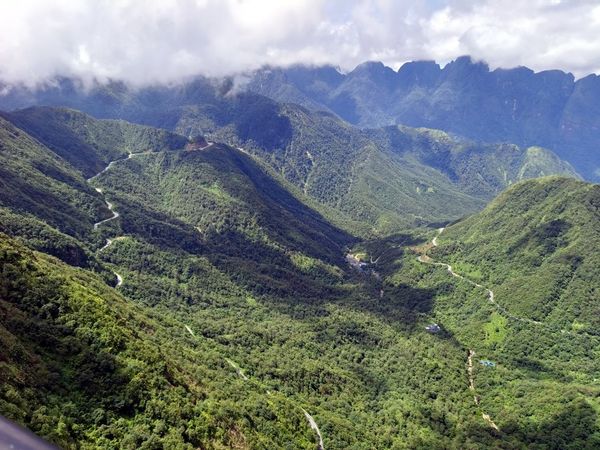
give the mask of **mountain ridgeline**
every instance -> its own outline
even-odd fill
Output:
[[[117,81],[80,91],[71,79],[37,92],[16,89],[0,100],[5,107],[30,106],[0,113],[0,349],[0,413],[63,448],[350,449],[386,448],[399,449],[591,449],[600,447],[599,270],[600,186],[582,181],[571,164],[533,139],[486,144],[482,117],[471,117],[477,96],[457,108],[452,90],[463,77],[457,68],[475,66],[483,78],[502,74],[462,59],[445,68],[419,62],[396,71],[368,64],[345,76],[331,68],[270,69],[255,73],[244,88],[228,80],[196,79],[181,85],[132,89]],[[400,125],[399,113],[438,120],[424,105],[433,99],[453,109],[456,119],[477,119],[464,138],[440,121],[448,131]],[[554,75],[531,74],[525,75],[553,87]],[[538,107],[550,114],[549,106],[539,99],[531,104],[533,118]],[[403,89],[415,102],[403,107],[397,95]],[[468,77],[464,89],[475,89],[477,77]],[[436,93],[446,82],[447,99]],[[527,85],[528,95],[544,95]]]
[[[442,67],[432,61],[407,62],[396,71],[378,62],[366,62],[345,75],[331,67],[315,67],[267,68],[253,74],[247,88],[280,101],[297,103],[312,109],[329,111],[358,126],[371,128],[397,124],[438,129],[485,142],[509,142],[524,146],[539,146],[551,149],[574,166],[577,171],[589,179],[600,180],[600,157],[597,151],[600,117],[600,78],[593,74],[575,81],[572,74],[554,70],[535,73],[526,67],[490,70],[486,64],[464,56]]]
[[[578,176],[573,168],[550,151],[539,148],[526,148],[505,144],[483,144],[433,130],[399,127],[359,130],[329,113],[315,112],[293,104],[281,104],[263,96],[250,93],[231,93],[232,87],[223,81],[198,79],[185,85],[169,88],[129,89],[125,86],[104,85],[88,92],[61,90],[46,93],[48,101],[77,106],[98,116],[125,119],[166,128],[185,136],[206,135],[216,141],[242,147],[312,200],[323,208],[319,210],[335,223],[363,236],[384,235],[398,229],[434,222],[453,220],[477,210],[510,184],[525,178],[554,174]],[[80,113],[35,108],[5,113],[5,117],[52,147],[59,141],[74,142],[73,131],[89,129]],[[127,144],[133,135],[123,122],[110,121],[101,126],[122,128],[119,137],[113,133],[114,149]],[[177,138],[164,133],[153,140],[165,146],[181,145]],[[97,145],[97,138],[90,132],[84,132],[86,148]],[[146,135],[135,140],[135,147],[148,148],[145,140],[155,137]],[[44,127],[64,131],[45,134]],[[150,133],[149,129],[138,129],[138,133]],[[85,158],[84,154],[70,157]]]
[[[379,128],[391,125],[400,125],[438,129],[477,141],[513,143],[523,147],[542,147],[550,149],[574,166],[586,179],[600,180],[600,160],[596,144],[600,138],[598,125],[600,121],[600,82],[598,76],[592,74],[576,81],[571,73],[553,70],[536,73],[525,67],[490,70],[486,64],[464,56],[442,67],[433,61],[408,62],[395,71],[379,62],[365,62],[346,74],[331,66],[292,66],[287,68],[269,67],[238,77],[219,79],[198,78],[173,87],[155,86],[134,90],[116,81],[83,90],[75,79],[61,78],[50,85],[33,91],[21,87],[4,88],[5,95],[0,96],[0,109],[11,110],[36,105],[68,106],[104,118],[119,118],[172,130],[181,114],[180,108],[187,104],[187,113],[196,116],[195,126],[204,127],[206,114],[223,118],[231,111],[224,96],[246,91],[266,96],[279,102],[296,104],[312,110],[329,112],[360,128]]]
[[[114,120],[98,121],[89,116],[73,110],[52,108],[31,108],[7,114],[3,114],[4,118],[10,121],[16,126],[27,131],[32,136],[84,173],[88,177],[97,173],[105,167],[109,161],[124,157],[129,153],[166,150],[183,148],[187,142],[186,138],[164,130],[136,125],[127,122]]]

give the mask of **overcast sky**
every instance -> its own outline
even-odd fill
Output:
[[[0,79],[10,82],[40,83],[57,75],[77,76],[86,80],[116,78],[138,84],[175,81],[194,74],[220,75],[257,68],[263,64],[283,65],[300,62],[315,64],[329,63],[347,70],[366,60],[380,60],[396,69],[402,62],[418,59],[434,59],[443,64],[464,53],[487,61],[493,68],[525,65],[536,70],[557,68],[573,72],[577,77],[600,72],[600,2],[594,0],[232,0],[1,0],[0,5]]]

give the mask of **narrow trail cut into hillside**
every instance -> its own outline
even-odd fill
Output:
[[[506,317],[516,321],[546,328],[551,331],[574,336],[578,334],[591,334],[584,331],[577,333],[571,331],[550,326],[539,321],[532,319],[517,316],[511,313],[496,301],[494,292],[490,289],[459,274],[454,271],[451,265],[444,263],[435,261],[424,253],[417,258],[420,262],[445,267],[452,276],[460,279],[478,288],[484,289],[489,303],[493,305],[500,313]],[[431,243],[433,247],[438,247],[438,237],[443,233],[446,227],[437,229],[438,233],[432,240]]]
[[[319,428],[316,422],[312,416],[305,410],[302,407],[302,410],[309,423],[311,428],[315,431],[319,439],[318,450],[324,450],[324,445],[321,433]]]
[[[309,414],[304,408],[300,406],[295,403],[291,402],[294,406],[299,407],[302,411],[308,422],[311,429],[314,430],[318,438],[318,450],[325,450],[322,436],[318,425],[312,415]],[[249,381],[250,379],[243,371],[241,367],[231,359],[224,357],[224,360],[236,371],[237,375],[245,381]],[[196,338],[196,336],[192,329],[188,325],[184,325],[185,329],[192,337]],[[271,391],[265,389],[266,395],[272,395]]]
[[[309,195],[308,190],[309,182],[312,174],[315,168],[315,162],[313,157],[311,153],[307,150],[306,149],[305,153],[311,165],[311,168],[306,177],[304,181],[303,190],[304,195]]]
[[[469,376],[469,388],[474,391],[475,388],[473,374],[473,368],[472,359],[475,354],[475,352],[474,351],[470,349],[468,354],[467,363],[467,368]],[[475,395],[474,397],[474,401],[476,405],[479,405],[479,397]]]
[[[227,358],[225,358],[226,362],[233,368],[234,368],[236,372],[244,381],[248,381],[249,379],[243,372],[241,368],[236,363],[231,360]]]
[[[122,158],[109,162],[107,166],[95,175],[86,180],[88,184],[95,180],[99,176],[106,172],[116,164],[134,157],[140,155],[152,154],[152,151],[144,151],[146,152],[131,153],[130,152],[126,158]],[[116,211],[114,209],[114,205],[104,198],[108,210],[112,212],[112,216],[106,219],[100,221],[93,224],[93,230],[97,231],[100,226],[113,220],[117,219],[121,215]],[[108,237],[104,246],[97,250],[98,254],[104,251],[117,240],[122,239],[122,237],[115,237],[111,239]],[[123,283],[123,277],[115,271],[113,272],[117,279],[116,288],[120,287]],[[96,191],[104,196],[103,190],[101,188],[95,187]]]
[[[99,249],[98,249],[97,253],[100,253],[107,249],[114,241],[111,239],[106,238],[106,244],[102,247]]]
[[[114,273],[117,278],[117,283],[115,287],[115,288],[119,287],[123,284],[123,280],[122,276],[119,273],[115,272]]]
[[[476,406],[481,407],[480,402],[480,397],[475,392],[475,383],[473,371],[473,356],[475,356],[475,350],[469,349],[466,363],[469,383],[469,388],[473,393],[474,402]],[[461,275],[454,272],[451,265],[444,263],[434,262],[428,255],[421,255],[417,258],[419,262],[427,264],[439,265],[445,267],[452,276],[466,281],[472,285],[480,288],[484,288],[481,285],[466,278]],[[491,418],[491,416],[482,410],[482,418],[490,427],[499,432],[499,428]],[[445,227],[438,229],[438,233],[431,241],[433,248],[438,246],[437,238],[445,229]],[[493,292],[487,288],[488,298],[494,305],[498,306],[494,301]]]
[[[480,406],[480,398],[475,392],[475,385],[473,371],[473,358],[475,354],[474,350],[469,349],[467,360],[467,369],[469,380],[469,389],[473,392],[473,396],[474,402],[476,406]],[[482,418],[487,422],[490,427],[499,432],[500,430],[499,428],[491,418],[488,414],[482,411]]]
[[[488,300],[496,309],[504,315],[516,321],[538,325],[544,325],[543,323],[532,319],[524,318],[513,315],[495,301],[495,296],[492,290],[457,273],[453,270],[452,266],[446,263],[432,261],[434,260],[426,255],[421,255],[417,258],[420,262],[445,267],[452,276],[460,279],[478,288],[486,289],[485,290]],[[432,239],[431,243],[434,248],[438,246],[437,238],[442,234],[445,229],[445,227],[438,229],[438,234]]]

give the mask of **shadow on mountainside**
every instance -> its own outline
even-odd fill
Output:
[[[509,449],[520,448],[525,444],[532,449],[565,450],[594,449],[600,445],[600,433],[597,426],[597,412],[584,398],[576,398],[565,405],[563,409],[553,414],[551,419],[542,422],[529,417],[512,418],[505,423],[499,423],[501,432],[496,432],[483,424],[477,426],[471,425],[465,429],[465,434],[469,440],[479,448],[488,448]]]

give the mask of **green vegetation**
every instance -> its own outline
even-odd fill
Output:
[[[551,152],[543,149],[522,149],[514,145],[496,144],[480,144],[449,136],[445,133],[433,130],[398,127],[361,131],[351,127],[330,114],[311,112],[292,104],[279,105],[259,96],[243,95],[235,98],[235,105],[226,121],[215,119],[203,128],[210,132],[214,140],[240,145],[260,158],[307,195],[326,207],[327,218],[364,235],[385,235],[403,228],[435,222],[453,220],[482,208],[485,202],[511,184],[525,178],[551,174],[560,174],[577,177],[575,171]],[[183,110],[177,129],[183,132],[190,127],[189,110]],[[352,221],[341,222],[335,215],[339,212]],[[358,224],[373,224],[366,230]]]
[[[254,73],[247,86],[247,90],[267,96],[281,102],[292,102],[313,110],[329,111],[357,126],[375,128],[398,124],[439,129],[483,142],[511,142],[524,147],[540,145],[555,151],[589,180],[600,180],[600,162],[596,148],[600,136],[596,124],[600,113],[597,107],[600,89],[598,79],[592,75],[575,80],[572,74],[556,70],[537,72],[525,67],[516,67],[512,69],[492,70],[483,62],[463,56],[442,67],[433,61],[415,61],[404,64],[397,71],[378,62],[367,62],[359,65],[351,72],[343,74],[331,66],[295,66],[283,68],[269,67]]]
[[[162,130],[138,125],[118,120],[98,120],[78,111],[62,108],[36,107],[10,113],[3,113],[4,117],[55,152],[83,173],[86,178],[94,175],[104,168],[109,161],[125,157],[130,153],[179,149],[183,148],[187,142],[187,138]]]
[[[507,333],[506,326],[509,320],[497,312],[493,312],[490,318],[490,322],[484,325],[484,330],[486,335],[485,342],[487,345],[491,345],[501,343],[506,339]]]
[[[105,208],[104,203],[93,189],[88,187],[83,176],[65,161],[25,133],[0,117],[0,205],[10,208],[16,212],[30,213],[62,232],[77,237],[85,237],[93,226],[93,218],[100,216]]]
[[[479,269],[485,282],[496,287],[495,291],[513,314],[546,323],[562,329],[584,331],[595,334],[600,324],[600,306],[596,300],[600,291],[600,281],[595,274],[600,263],[597,249],[600,244],[600,186],[570,179],[549,177],[518,184],[499,197],[482,212],[449,228],[440,238],[440,247],[434,254],[436,258],[468,264]]]
[[[433,261],[450,263],[455,271],[474,283],[450,275],[446,269],[420,263],[413,256],[394,247],[394,239],[366,243],[366,249],[375,256],[385,248],[393,257],[382,260],[383,266],[376,269],[385,275],[384,284],[400,285],[418,276],[418,286],[437,291],[431,313],[436,321],[462,345],[475,351],[476,359],[490,359],[498,365],[492,370],[476,364],[474,378],[481,411],[489,415],[499,427],[507,448],[519,447],[518,442],[525,442],[536,448],[593,448],[600,443],[600,422],[598,418],[600,336],[597,332],[598,304],[598,237],[600,186],[565,178],[552,177],[522,182],[502,194],[482,212],[448,227],[437,240],[439,246],[427,250]],[[491,289],[495,295],[493,304],[486,289]]]
[[[48,241],[75,243],[91,258],[101,260],[96,276],[91,269],[76,269],[43,254],[29,251],[10,237],[2,236],[2,339],[10,357],[2,362],[1,413],[27,425],[37,433],[65,447],[121,446],[125,448],[181,447],[314,448],[316,438],[300,408],[308,410],[318,422],[328,448],[445,446],[490,436],[473,413],[463,381],[463,350],[447,340],[437,340],[423,332],[414,333],[414,316],[395,298],[386,302],[396,319],[372,306],[377,294],[361,278],[346,271],[343,246],[353,239],[330,224],[284,188],[286,182],[274,178],[249,156],[225,146],[213,146],[208,151],[151,153],[120,162],[94,180],[122,216],[94,232],[90,224],[81,228],[84,237],[59,231],[32,210],[18,213],[6,205],[4,228],[34,248],[45,249],[26,238],[46,229]],[[126,236],[94,256],[90,250],[101,247],[103,237]],[[123,276],[124,284],[116,290],[108,286],[115,282],[104,275],[113,269]],[[27,206],[26,189],[11,200]],[[24,224],[33,214],[36,218],[30,230]],[[54,217],[53,202],[43,216]],[[465,431],[464,422],[472,423],[476,431]],[[24,156],[18,163],[25,166],[31,162]],[[243,379],[228,359],[249,379]],[[41,146],[43,155],[54,154]]]
[[[61,159],[63,138],[36,141],[23,130],[1,120],[0,155],[6,176],[0,180],[0,345],[8,350],[0,359],[0,412],[64,448],[315,448],[317,439],[302,410],[316,418],[327,449],[408,448],[594,448],[598,443],[597,411],[600,389],[595,382],[600,337],[590,332],[594,323],[582,313],[573,315],[573,334],[561,333],[558,309],[552,312],[543,328],[505,316],[486,300],[484,290],[451,278],[445,270],[420,263],[410,249],[424,245],[431,234],[423,230],[357,243],[352,226],[365,233],[374,218],[379,232],[402,225],[398,211],[420,212],[401,193],[424,196],[450,188],[429,206],[443,215],[443,201],[473,199],[412,155],[380,152],[369,142],[348,162],[323,172],[294,179],[275,151],[283,134],[270,130],[250,149],[254,156],[219,143],[194,152],[162,146],[163,132],[146,130],[157,150],[117,162],[87,184],[83,176],[88,163]],[[462,223],[451,227],[431,256],[458,262],[503,295],[490,266],[463,257]],[[554,223],[521,245],[528,262],[539,248],[565,262],[562,251],[574,242],[556,229],[584,237],[590,218],[566,228]],[[590,185],[560,178],[561,196],[574,195],[564,210],[576,208],[578,220],[597,203]],[[543,209],[542,196],[524,182],[491,205],[495,207],[517,191]],[[349,249],[370,264],[364,273],[349,267],[343,257]],[[593,302],[573,286],[570,308],[581,306],[593,314]],[[475,349],[476,393],[470,390],[466,363],[469,349]],[[369,169],[356,171],[354,187],[342,190],[344,171],[353,172],[356,160]],[[109,200],[121,216],[93,230],[93,223],[110,216],[104,201]],[[328,157],[310,149],[315,166],[335,163],[333,147]],[[498,362],[494,370],[477,365],[478,357]],[[487,411],[501,428],[498,433],[481,417]],[[440,333],[428,333],[424,327],[435,321],[443,327]],[[526,274],[542,277],[546,269],[543,262]],[[387,179],[403,170],[414,174],[408,179]],[[410,185],[427,174],[431,185]],[[114,156],[99,149],[94,161]],[[395,199],[407,203],[401,209],[388,206]],[[123,284],[115,288],[114,271],[123,277]],[[595,276],[583,259],[584,276]],[[132,150],[121,146],[117,158]],[[328,217],[342,211],[334,225]],[[238,124],[237,133],[253,131]],[[263,150],[272,145],[273,159]],[[370,206],[379,192],[383,200]],[[325,213],[326,205],[338,205]]]
[[[0,277],[0,342],[7,351],[0,365],[0,408],[2,414],[24,423],[34,431],[65,448],[194,448],[200,446],[215,448],[242,446],[269,448],[288,442],[297,442],[299,447],[309,448],[312,437],[304,422],[303,413],[282,395],[265,396],[259,384],[240,382],[224,360],[227,350],[214,340],[188,336],[183,324],[164,311],[139,308],[89,273],[71,268],[39,253],[32,253],[3,235],[0,239],[0,260],[2,269]],[[273,427],[275,417],[285,426]]]
[[[478,198],[489,200],[511,185],[521,180],[555,174],[577,178],[577,174],[571,166],[556,156],[553,152],[539,147],[521,148],[512,144],[493,144],[479,143],[462,138],[451,136],[441,131],[422,128],[416,129],[403,126],[395,126],[367,131],[373,140],[381,147],[389,148],[394,152],[417,159],[421,163],[434,168],[447,176],[460,191]]]
[[[478,210],[510,184],[525,178],[555,174],[577,177],[574,169],[550,151],[539,148],[522,148],[508,144],[484,144],[450,136],[442,131],[393,126],[368,130],[358,130],[331,113],[308,110],[295,104],[279,103],[263,96],[247,92],[233,92],[231,80],[210,80],[198,78],[182,86],[132,90],[119,83],[97,86],[87,93],[66,89],[72,97],[61,92],[43,104],[71,105],[100,117],[125,119],[170,130],[185,136],[207,135],[214,141],[242,147],[258,158],[264,168],[283,178],[331,223],[362,237],[385,236],[401,229],[455,220]],[[99,171],[103,163],[129,151],[150,149],[157,150],[180,148],[182,136],[111,120],[98,121],[71,110],[44,108],[32,108],[4,115],[43,142],[88,175]],[[365,92],[378,91],[375,86]]]

